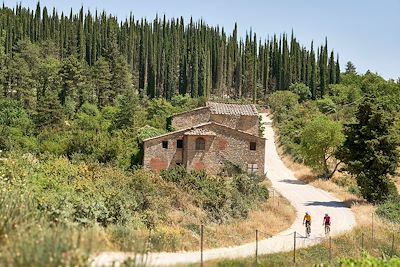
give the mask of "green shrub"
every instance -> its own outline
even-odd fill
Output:
[[[348,258],[344,258],[340,260],[338,262],[340,266],[345,267],[359,267],[370,266],[391,267],[400,266],[400,258],[392,258],[388,259],[386,258],[378,258],[370,256],[366,254],[360,259]]]
[[[183,236],[183,235],[180,230],[176,230],[171,228],[165,227],[157,227],[154,232],[151,233],[149,241],[151,247],[151,251],[177,251],[181,246],[182,241],[181,241],[180,237]]]
[[[264,186],[259,184],[260,180],[244,174],[235,176],[231,179],[219,176],[208,176],[204,171],[199,172],[195,171],[188,172],[185,168],[181,167],[162,171],[161,176],[166,180],[174,183],[179,187],[188,192],[193,196],[195,204],[205,210],[210,220],[219,223],[227,222],[233,219],[240,219],[247,218],[249,212],[258,202],[268,199],[268,189]]]
[[[347,190],[348,190],[348,192],[357,196],[361,196],[359,197],[363,196],[361,195],[361,191],[359,187],[360,186],[354,185],[350,185],[352,186],[349,186]]]
[[[116,224],[110,226],[107,230],[110,235],[112,242],[117,245],[119,250],[124,251],[144,253],[147,252],[148,248],[149,231],[143,231],[144,225],[132,223],[126,225]]]
[[[380,216],[388,220],[396,223],[400,223],[400,197],[396,196],[398,197],[393,197],[387,200],[378,206],[376,213]]]

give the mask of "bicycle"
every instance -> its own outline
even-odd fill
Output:
[[[310,237],[311,231],[311,223],[310,222],[306,222],[305,224],[306,230],[306,237]]]
[[[329,235],[330,231],[330,224],[325,224],[325,235]]]

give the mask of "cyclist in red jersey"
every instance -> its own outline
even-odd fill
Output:
[[[325,234],[328,234],[330,231],[331,220],[330,216],[326,213],[323,219],[323,225],[325,228]]]

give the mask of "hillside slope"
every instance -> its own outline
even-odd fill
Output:
[[[264,135],[267,140],[266,145],[266,172],[274,188],[290,201],[297,211],[296,220],[290,228],[271,238],[264,239],[258,243],[258,254],[265,254],[283,251],[287,251],[293,249],[293,237],[295,231],[299,233],[297,240],[297,247],[306,247],[320,242],[324,237],[322,222],[323,215],[328,212],[332,219],[332,224],[331,235],[337,235],[354,227],[356,223],[354,215],[348,207],[343,203],[328,193],[324,191],[298,181],[293,174],[282,162],[275,148],[274,133],[272,127],[272,121],[266,114],[262,114],[265,130]],[[149,265],[167,265],[195,263],[200,261],[200,251],[193,252],[169,253],[149,253],[143,260]],[[221,258],[239,258],[254,255],[255,251],[255,242],[233,247],[227,247],[205,250],[203,257],[205,261]],[[130,253],[110,252],[104,252],[93,258],[92,266],[108,266],[115,262],[121,262],[130,257],[134,258],[135,255]],[[309,211],[313,218],[312,233],[310,238],[303,238],[304,232],[304,228],[302,224],[302,218],[305,211]],[[265,222],[268,224],[268,217]]]

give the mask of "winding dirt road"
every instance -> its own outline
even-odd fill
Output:
[[[275,148],[274,135],[271,119],[265,114],[261,114],[265,128],[264,136],[267,140],[266,141],[265,165],[268,178],[271,180],[273,188],[290,201],[296,210],[296,219],[291,227],[273,237],[261,240],[258,244],[258,255],[293,250],[293,239],[295,231],[299,233],[296,243],[296,247],[306,247],[320,242],[324,237],[324,232],[322,224],[322,219],[325,213],[329,213],[332,219],[331,236],[340,234],[353,228],[356,224],[354,214],[343,203],[328,193],[324,191],[303,183],[296,179],[291,171],[282,162]],[[136,258],[136,260],[146,262],[146,266],[160,266],[196,263],[200,262],[200,251],[192,252],[160,253],[151,253],[144,258],[131,253],[113,252],[104,252],[94,257],[91,266],[95,267],[100,266],[111,266],[114,262],[116,266],[128,257]],[[254,256],[255,252],[255,242],[239,246],[231,247],[227,247],[205,250],[203,255],[204,261],[223,258],[237,258],[250,256]],[[304,238],[300,236],[304,234],[304,227],[302,224],[302,219],[305,211],[309,211],[313,219],[311,238]]]

